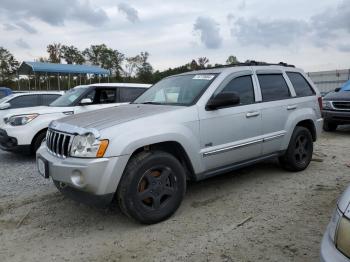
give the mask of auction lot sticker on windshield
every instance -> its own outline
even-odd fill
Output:
[[[204,74],[202,75],[196,75],[192,78],[195,80],[204,80],[208,81],[212,80],[215,76],[216,75]]]

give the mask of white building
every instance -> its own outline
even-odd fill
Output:
[[[325,71],[317,72],[311,72],[307,73],[309,76],[313,81],[321,92],[325,92],[332,91],[336,88],[340,87],[341,86],[346,82],[350,80],[350,69],[346,69],[342,70]]]

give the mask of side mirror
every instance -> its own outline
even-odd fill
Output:
[[[85,105],[89,105],[92,104],[93,101],[89,98],[83,98],[80,102],[79,104],[83,106]]]
[[[237,94],[233,93],[219,93],[219,94],[209,100],[206,106],[206,110],[211,111],[211,110],[215,110],[221,108],[238,105],[240,102],[240,98]]]
[[[0,105],[0,110],[3,110],[8,109],[12,106],[11,105],[10,103],[4,103]]]
[[[338,92],[342,89],[339,87],[337,88],[333,91]]]

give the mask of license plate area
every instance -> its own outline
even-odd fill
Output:
[[[49,168],[48,161],[44,159],[39,157],[37,160],[37,168],[40,175],[47,179],[49,178]]]

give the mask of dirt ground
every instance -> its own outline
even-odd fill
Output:
[[[318,261],[320,241],[335,205],[337,198],[350,182],[349,154],[350,150],[350,127],[334,133],[323,134],[316,144],[314,160],[306,171],[299,173],[290,173],[282,170],[275,161],[266,162],[232,173],[197,183],[190,183],[184,200],[180,208],[173,217],[162,223],[151,226],[142,226],[127,218],[118,212],[104,211],[82,205],[65,198],[56,190],[50,181],[46,181],[36,174],[34,159],[0,152],[0,261],[190,261]]]

